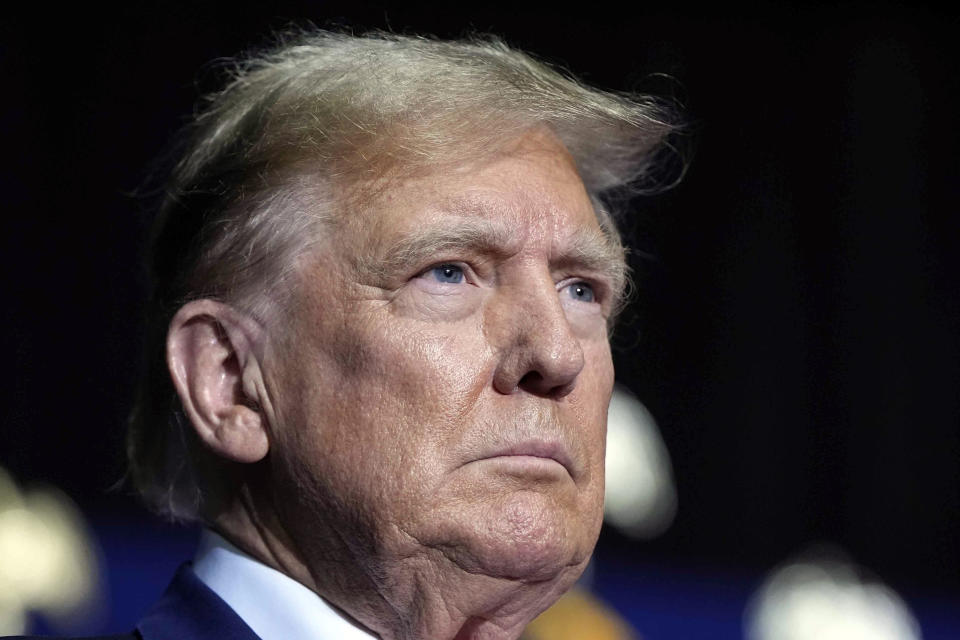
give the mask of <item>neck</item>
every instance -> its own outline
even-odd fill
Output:
[[[278,514],[272,509],[265,509],[246,485],[231,506],[215,519],[214,528],[229,541],[260,561],[305,585],[383,640],[413,640],[425,638],[452,640],[513,640],[519,637],[528,622],[558,599],[574,582],[585,566],[585,562],[558,569],[556,575],[529,580],[489,576],[473,568],[466,570],[439,549],[425,548],[412,539],[396,553],[373,552],[366,543],[333,530],[311,531],[309,538],[297,545],[298,536],[284,527]]]

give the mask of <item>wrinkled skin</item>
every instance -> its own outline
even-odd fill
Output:
[[[623,256],[604,236],[568,152],[550,133],[533,132],[494,157],[441,172],[403,179],[333,225],[318,247],[300,263],[294,301],[279,330],[270,330],[261,366],[269,452],[266,471],[234,514],[223,516],[218,527],[239,545],[313,588],[359,622],[384,638],[516,638],[529,620],[554,601],[581,574],[595,543],[601,523],[606,412],[614,378],[606,328]]]

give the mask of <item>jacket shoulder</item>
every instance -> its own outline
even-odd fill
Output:
[[[162,598],[147,613],[136,626],[137,640],[260,640],[248,625],[218,596],[195,575],[189,565],[182,565]]]
[[[136,632],[110,635],[77,637],[53,636],[14,636],[4,637],[0,640],[142,640],[141,636]]]
[[[195,576],[189,565],[182,565],[165,593],[138,623],[136,629],[131,633],[85,637],[55,637],[59,640],[260,640],[256,635],[230,607]],[[14,636],[3,640],[45,640],[41,636]],[[50,636],[46,640],[54,640]]]

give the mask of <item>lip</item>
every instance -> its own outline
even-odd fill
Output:
[[[485,460],[497,458],[525,457],[552,460],[563,466],[569,475],[573,478],[573,463],[564,446],[558,442],[553,442],[537,440],[533,440],[511,445],[496,449],[479,457],[478,460]]]

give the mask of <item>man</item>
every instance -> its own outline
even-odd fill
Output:
[[[188,131],[163,199],[151,258],[155,285],[148,371],[131,425],[129,451],[133,480],[149,505],[170,518],[199,521],[209,528],[200,552],[135,631],[141,638],[512,638],[572,585],[588,562],[601,525],[605,420],[614,377],[607,335],[623,291],[625,262],[605,197],[644,186],[654,155],[673,128],[667,110],[648,97],[623,97],[590,89],[496,40],[449,42],[382,34],[360,37],[314,31],[240,64],[223,92],[213,96]]]

